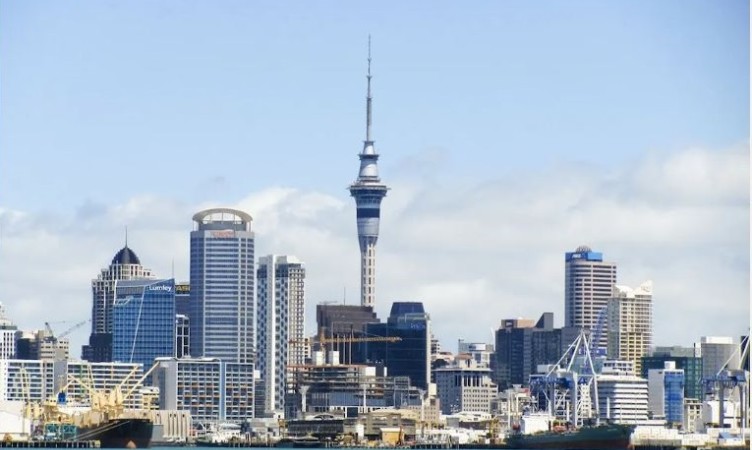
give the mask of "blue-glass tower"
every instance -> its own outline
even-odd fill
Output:
[[[375,303],[375,286],[376,244],[378,239],[380,214],[380,204],[388,189],[381,181],[379,177],[377,164],[379,155],[375,152],[374,143],[371,137],[372,109],[370,58],[370,36],[369,45],[367,83],[367,111],[366,136],[363,149],[359,155],[360,161],[360,168],[358,178],[349,188],[351,195],[355,198],[358,235],[361,257],[361,306],[368,306],[373,307]]]
[[[113,307],[113,362],[142,363],[146,371],[153,363],[155,358],[173,356],[175,351],[175,284],[173,279],[160,280],[148,279],[138,280],[118,280],[115,285],[115,297]]]
[[[255,281],[254,234],[251,230],[251,216],[244,212],[227,208],[213,208],[196,213],[193,217],[195,228],[190,235],[190,340],[191,356],[216,358],[233,363],[254,363],[255,333]]]
[[[406,376],[410,378],[411,385],[426,390],[430,381],[431,343],[430,317],[425,311],[422,302],[394,302],[387,323],[370,323],[365,325],[365,335],[370,336],[393,337],[401,338],[398,342],[363,342],[363,353],[367,362],[378,365],[382,364],[386,367],[388,376]]]

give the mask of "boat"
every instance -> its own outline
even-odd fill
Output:
[[[96,425],[82,426],[78,428],[77,440],[98,440],[101,448],[149,448],[151,441],[153,426],[152,420],[148,418],[112,418]]]
[[[551,449],[566,450],[589,449],[632,449],[630,438],[635,426],[631,425],[609,424],[597,426],[587,426],[572,430],[552,431],[545,431],[532,434],[512,433],[507,438],[505,447],[511,449]]]

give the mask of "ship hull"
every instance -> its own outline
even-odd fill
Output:
[[[142,418],[124,418],[120,419],[113,419],[95,426],[78,428],[78,440],[99,440],[101,448],[147,448],[150,446],[153,428],[153,423],[151,420]]]
[[[569,432],[547,432],[530,435],[518,435],[510,437],[505,447],[517,449],[547,449],[568,450],[591,449],[619,449],[623,450],[632,448],[630,441],[631,434],[634,428],[633,426],[619,425],[610,425],[600,427],[584,428]]]

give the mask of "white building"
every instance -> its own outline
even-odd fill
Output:
[[[253,392],[254,384],[252,364],[230,363],[224,362],[217,358],[156,358],[159,368],[155,369],[153,382],[160,390],[160,409],[169,410],[189,410],[194,421],[205,423],[214,423],[220,421],[240,422],[253,417]]]
[[[15,357],[15,337],[17,328],[6,315],[3,305],[0,301],[0,359],[10,359]]]
[[[740,368],[740,358],[739,345],[735,343],[733,337],[713,337],[707,336],[701,338],[700,344],[703,372],[703,378],[715,376],[721,369],[736,370]]]
[[[580,246],[573,252],[566,252],[565,257],[565,326],[596,331],[599,315],[607,305],[617,278],[617,269],[616,264],[603,261],[602,253],[593,251],[590,247]],[[605,348],[607,344],[607,324],[604,320],[602,324],[602,332],[598,343],[593,343],[599,347]]]
[[[492,402],[496,399],[498,391],[497,385],[492,381],[490,368],[485,367],[479,367],[469,356],[464,359],[458,356],[455,366],[439,368],[433,371],[436,382],[438,396],[440,400],[442,414],[455,414],[461,412],[474,412],[491,413]]]
[[[597,376],[598,394],[598,404],[600,420],[610,420],[616,423],[627,424],[635,424],[647,421],[648,417],[648,383],[645,379],[632,375],[622,375],[602,374]]]
[[[142,365],[125,363],[90,363],[85,361],[21,360],[2,359],[0,363],[0,401],[14,401],[37,402],[55,398],[62,387],[68,384],[66,391],[67,401],[91,406],[93,392],[109,395],[117,387],[125,394],[131,393],[124,397],[124,405],[128,408],[138,408],[142,403],[137,385],[143,374]]]
[[[490,367],[492,358],[494,354],[494,349],[493,345],[485,343],[475,343],[467,342],[462,339],[459,339],[458,344],[458,354],[469,354],[479,367]]]
[[[264,384],[266,412],[284,412],[285,387],[290,381],[287,366],[304,364],[306,352],[304,323],[305,307],[305,269],[302,262],[292,256],[283,256],[269,255],[259,259],[259,266],[257,272],[258,293],[257,316],[258,367]]]
[[[646,281],[635,289],[623,286],[615,286],[608,307],[608,354],[610,358],[622,360],[633,361],[636,373],[641,373],[641,357],[648,355],[652,341],[652,281]]]

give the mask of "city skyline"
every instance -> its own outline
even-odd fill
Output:
[[[91,315],[90,282],[122,244],[122,227],[129,226],[131,247],[157,276],[187,280],[190,218],[194,211],[212,207],[234,207],[253,216],[258,254],[295,254],[307,263],[307,322],[309,334],[316,304],[327,300],[359,304],[359,255],[352,218],[354,205],[346,190],[353,177],[353,158],[362,142],[363,76],[367,31],[374,35],[375,130],[382,159],[381,174],[392,188],[381,212],[377,312],[384,321],[392,301],[423,301],[439,340],[452,350],[458,338],[489,342],[501,319],[554,312],[557,326],[564,323],[564,254],[583,244],[603,252],[619,267],[619,285],[654,280],[655,345],[687,344],[703,335],[739,335],[747,333],[749,310],[749,10],[744,2],[716,5],[680,2],[556,5],[541,8],[520,3],[486,4],[471,13],[446,4],[421,21],[420,31],[407,28],[423,11],[392,5],[383,12],[346,7],[315,12],[302,4],[289,20],[300,26],[290,36],[245,30],[267,19],[270,28],[284,23],[280,9],[229,3],[225,7],[178,10],[158,4],[154,17],[140,16],[138,7],[120,2],[111,8],[79,2],[63,10],[53,3],[11,3],[0,5],[0,79],[2,83],[0,136],[0,299],[19,328],[41,327],[52,304],[67,305],[54,319],[77,322]],[[319,29],[333,10],[352,20]],[[674,321],[677,305],[686,306],[685,321]],[[70,338],[74,349],[85,341],[81,330]]]

